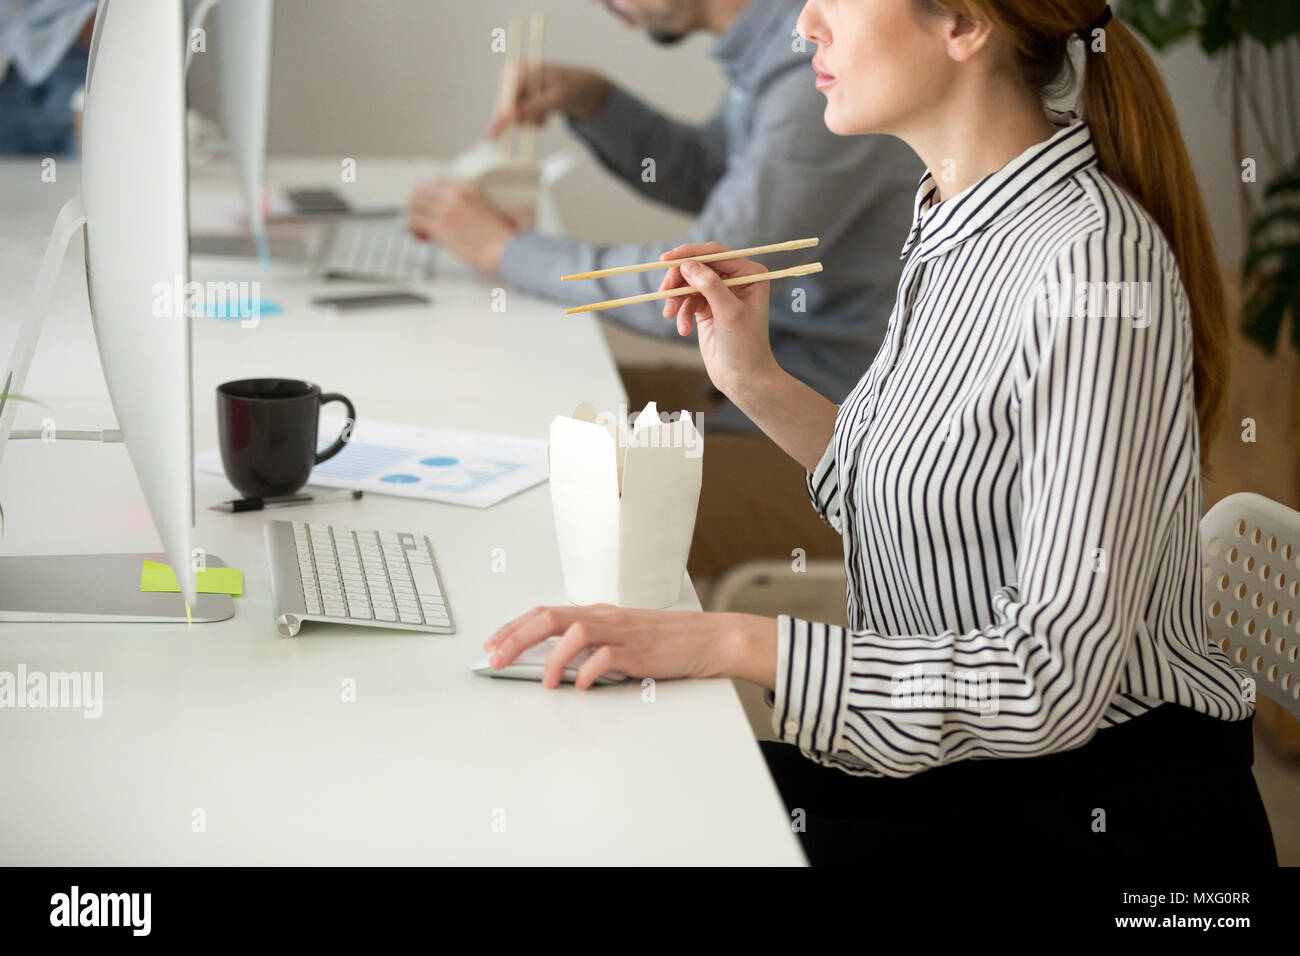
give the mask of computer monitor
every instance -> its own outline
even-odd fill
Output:
[[[170,296],[178,314],[155,315],[158,284],[183,286],[188,280],[188,185],[183,67],[184,27],[181,3],[134,3],[129,0],[101,0],[92,40],[87,74],[82,139],[82,197],[86,215],[86,264],[91,313],[105,377],[124,440],[177,579],[191,605],[195,602],[191,531],[194,519],[190,322],[181,307],[184,297]]]
[[[218,121],[225,133],[245,198],[250,225],[264,263],[267,259],[263,202],[264,197],[273,14],[273,0],[219,0],[212,16],[214,22],[207,48],[216,68]]]
[[[228,597],[197,594],[194,567],[194,509],[190,316],[185,307],[188,284],[188,188],[183,60],[184,21],[182,3],[100,0],[89,56],[83,118],[80,201],[84,209],[87,284],[92,325],[120,433],[188,609],[173,595],[140,593],[141,555],[9,556],[0,563],[0,620],[215,620],[234,614]],[[0,378],[5,395],[22,392],[43,317],[39,293],[20,333],[13,357]],[[8,401],[0,410],[0,454],[10,434],[16,408]],[[52,239],[40,275],[55,274],[63,252]]]

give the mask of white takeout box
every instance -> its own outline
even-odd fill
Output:
[[[449,172],[455,178],[476,183],[492,203],[504,211],[517,217],[522,213],[525,217],[522,222],[545,234],[563,235],[564,231],[554,190],[557,183],[577,166],[577,158],[569,152],[559,152],[549,155],[533,165],[524,165],[507,153],[499,141],[481,141],[458,155],[451,161]]]
[[[678,421],[663,423],[653,401],[639,414],[630,431],[612,416],[597,416],[595,406],[584,402],[570,417],[556,416],[550,427],[550,490],[567,599],[575,605],[607,603],[636,608],[665,608],[678,602],[692,538],[702,478],[703,438],[685,410]]]
[[[515,164],[497,166],[484,170],[477,178],[477,184],[492,203],[507,213],[515,214],[522,211],[528,213],[530,223],[536,214],[542,187],[541,170],[535,165],[530,166]]]

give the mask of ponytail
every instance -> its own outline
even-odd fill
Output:
[[[1169,95],[1150,57],[1127,27],[1115,21],[1105,31],[1105,52],[1087,52],[1082,97],[1083,117],[1089,124],[1101,170],[1135,197],[1157,223],[1176,258],[1190,306],[1193,328],[1194,380],[1203,470],[1208,459],[1209,445],[1219,426],[1228,373],[1229,337],[1225,293],[1207,215]]]
[[[1227,381],[1229,350],[1228,317],[1222,279],[1205,208],[1166,88],[1152,61],[1128,27],[1109,17],[1109,7],[1096,0],[933,0],[944,8],[988,24],[1008,39],[1018,55],[1023,79],[1042,95],[1070,69],[1066,46],[1075,34],[1083,35],[1086,48],[1081,115],[1088,122],[1101,171],[1131,194],[1156,222],[1175,256],[1190,308],[1193,329],[1194,383],[1202,469],[1208,473],[1209,446],[1219,426]]]

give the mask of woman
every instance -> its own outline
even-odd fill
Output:
[[[833,133],[890,133],[908,142],[926,164],[887,340],[856,388],[838,408],[776,367],[767,342],[767,283],[728,288],[722,278],[763,271],[745,259],[671,268],[663,287],[689,283],[699,291],[664,307],[686,335],[694,323],[711,380],[806,469],[812,504],[844,538],[850,628],[748,615],[541,607],[502,627],[487,643],[500,667],[548,635],[564,635],[547,660],[548,687],[579,648],[597,648],[579,672],[579,688],[608,668],[650,678],[740,676],[774,691],[774,727],[784,742],[763,749],[812,863],[862,862],[868,853],[946,853],[973,840],[1009,858],[1275,863],[1272,838],[1250,769],[1252,702],[1224,654],[1207,640],[1200,569],[1201,458],[1220,410],[1225,374],[1225,303],[1203,206],[1162,80],[1135,39],[1098,0],[808,0],[798,30],[820,48],[813,62]],[[1082,120],[1045,111],[1048,87],[1069,72],[1071,50],[1083,58]],[[665,254],[676,259],[722,248],[695,244]]]

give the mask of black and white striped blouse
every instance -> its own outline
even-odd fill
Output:
[[[1088,125],[1065,115],[1055,135],[954,197],[939,203],[930,172],[920,182],[898,295],[882,350],[838,412],[834,437],[807,483],[816,508],[844,537],[849,629],[781,616],[774,729],[819,763],[865,775],[905,776],[962,759],[1028,757],[1081,746],[1096,732],[1170,701],[1230,721],[1252,713],[1239,674],[1206,635],[1198,527],[1202,498],[1189,305],[1172,252],[1147,212],[1099,170]]]

